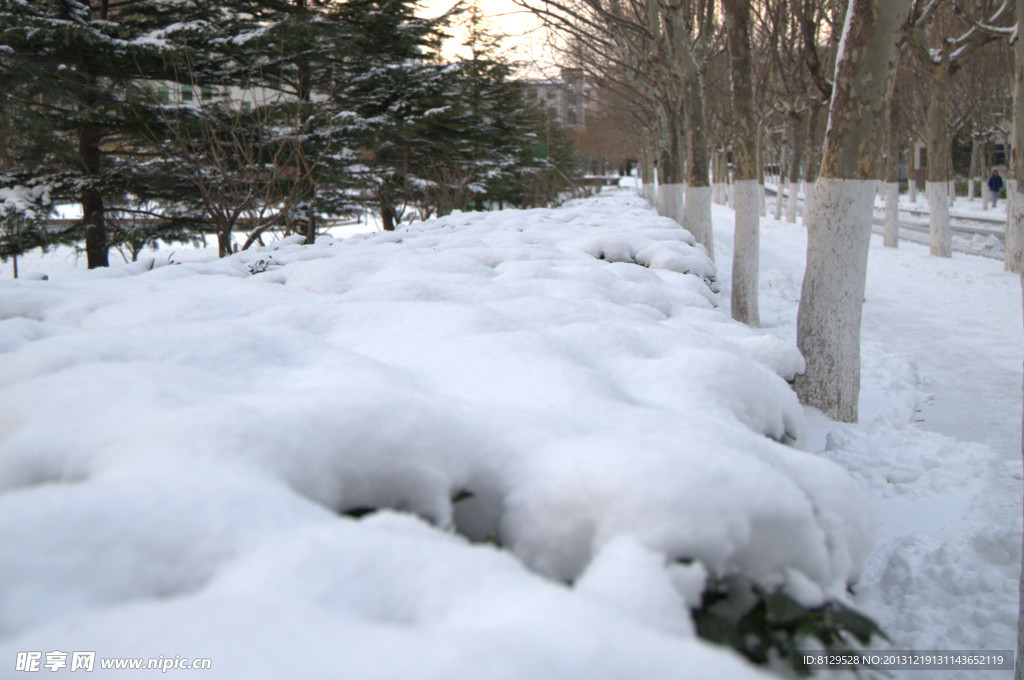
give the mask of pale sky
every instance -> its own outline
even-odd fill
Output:
[[[536,17],[510,0],[478,0],[479,5],[490,22],[494,32],[508,36],[502,45],[509,51],[508,55],[512,60],[527,62],[525,70],[537,76],[541,70],[551,71],[551,58],[544,48],[545,33]],[[430,17],[439,16],[455,4],[455,0],[422,0],[422,15]],[[449,41],[444,52],[447,56],[458,54],[461,48],[459,43],[464,39],[465,31],[456,25],[448,30],[454,36]],[[535,63],[538,65],[531,68],[528,63]]]

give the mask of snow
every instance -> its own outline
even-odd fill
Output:
[[[855,604],[877,621],[891,638],[890,649],[945,650],[1013,650],[1016,644],[1017,590],[1021,561],[1021,405],[1022,327],[1019,277],[1003,272],[1002,261],[957,253],[950,259],[929,256],[928,245],[901,241],[899,249],[883,248],[881,234],[874,234],[871,241],[862,325],[862,384],[859,425],[840,425],[810,411],[806,446],[849,469],[868,491],[876,524],[875,544],[856,589]],[[762,219],[761,324],[784,341],[795,342],[795,307],[799,299],[806,239],[803,226]],[[1011,678],[1012,671],[943,671],[943,678]],[[732,234],[720,228],[717,235],[719,259],[731,257]],[[895,678],[920,678],[920,670],[891,671]],[[720,227],[732,215],[716,206],[715,223]],[[955,214],[973,215],[970,205],[961,201]],[[723,297],[730,282],[722,280]]]
[[[368,678],[763,677],[734,654],[696,639],[690,615],[710,577],[738,572],[811,605],[854,588],[853,604],[878,621],[898,649],[1011,649],[1014,641],[1020,552],[1021,305],[1018,281],[996,261],[973,257],[931,258],[915,243],[888,250],[872,238],[863,328],[861,424],[842,426],[800,406],[786,382],[804,367],[795,347],[795,319],[806,244],[803,226],[761,220],[761,330],[728,319],[733,212],[714,205],[717,270],[685,231],[621,189],[553,210],[460,213],[390,232],[320,239],[311,247],[285,241],[220,260],[203,253],[152,253],[138,263],[89,272],[51,256],[22,259],[24,271],[46,271],[50,280],[0,280],[0,541],[0,661],[26,650],[97,650],[99,657],[211,657],[210,677]]]
[[[33,185],[18,185],[7,187],[0,187],[0,215],[5,217],[14,214],[21,214],[31,221],[46,216],[49,209],[51,200],[50,196],[54,187],[44,181]]]

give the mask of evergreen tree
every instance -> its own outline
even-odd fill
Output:
[[[350,40],[343,52],[336,53],[336,74],[331,96],[343,122],[342,131],[360,151],[360,163],[352,168],[359,174],[370,200],[378,206],[385,229],[393,229],[407,204],[418,199],[423,193],[423,170],[443,155],[448,108],[451,104],[447,87],[450,82],[445,69],[433,57],[439,50],[449,15],[434,19],[424,19],[416,15],[419,3],[415,0],[351,0],[333,8],[329,16],[348,27]]]
[[[502,38],[487,27],[479,2],[474,2],[464,12],[463,19],[466,30],[462,58],[444,68],[445,86],[445,105],[423,121],[423,136],[433,141],[429,165],[422,169],[423,200],[427,205],[425,212],[443,214],[455,209],[481,209],[493,205],[547,202],[547,190],[543,199],[538,196],[542,185],[564,187],[569,175],[575,173],[575,157],[567,134],[557,123],[551,124],[545,113],[528,101],[522,84],[512,78],[517,65],[507,58],[502,47]]]
[[[116,239],[108,215],[132,216],[144,213],[150,187],[156,183],[148,171],[141,139],[144,126],[158,119],[158,104],[152,95],[162,83],[178,80],[182,75],[174,70],[175,54],[197,34],[197,28],[217,23],[212,4],[197,0],[169,3],[153,0],[40,0],[30,3],[14,0],[0,0],[0,85],[8,95],[7,112],[16,122],[31,121],[37,143],[26,145],[7,177],[8,189],[15,178],[29,178],[34,186],[59,177],[60,183],[50,182],[50,199],[82,203],[82,226],[72,234],[84,237],[89,267],[107,266],[109,248]],[[15,205],[7,212],[17,214]]]

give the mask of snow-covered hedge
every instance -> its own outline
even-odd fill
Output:
[[[397,231],[303,246],[291,243],[191,265],[149,261],[103,271],[65,273],[48,282],[0,282],[0,664],[24,649],[98,649],[100,656],[178,654],[213,658],[220,677],[339,677],[443,677],[748,677],[756,673],[696,639],[691,615],[712,583],[735,576],[811,608],[843,595],[870,547],[870,526],[860,490],[840,467],[782,443],[799,439],[804,416],[786,381],[803,366],[795,347],[733,322],[716,307],[715,268],[687,233],[618,191],[559,209],[454,215]]]

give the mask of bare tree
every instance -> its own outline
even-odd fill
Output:
[[[949,185],[953,178],[952,168],[950,124],[950,104],[952,92],[952,78],[962,67],[965,60],[983,45],[994,38],[991,34],[966,24],[958,11],[939,12],[942,8],[956,5],[950,1],[937,0],[924,7],[914,22],[911,44],[915,47],[928,75],[929,99],[927,126],[928,148],[927,189],[930,217],[931,255],[952,257],[952,234],[949,216]],[[982,6],[981,11],[993,21],[1005,2],[997,9],[993,0],[977,0]]]
[[[642,154],[642,175],[650,176],[650,165],[657,160],[659,189],[655,201],[660,214],[672,217],[693,234],[713,258],[707,141],[704,119],[703,65],[717,33],[714,0],[515,0],[541,18],[551,30],[571,38],[574,59],[582,57],[590,78],[607,84],[609,74],[624,74],[615,86],[633,90],[633,102],[647,111],[640,115],[652,128]]]
[[[1024,42],[1019,35],[1021,23],[1024,18],[1024,0],[1015,0],[1016,22],[1012,35],[1015,40],[1014,51],[1013,128],[1013,146],[1009,187],[1010,199],[1010,212],[1007,227],[1007,264],[1010,270],[1019,273],[1022,293],[1022,306],[1024,306],[1024,189],[1024,155],[1018,151],[1018,144],[1024,143]],[[1024,562],[1023,560],[1019,588],[1019,605],[1017,650],[1014,679],[1024,680]],[[1022,457],[1024,457],[1024,435],[1022,435]],[[1024,432],[1024,417],[1022,417],[1022,432]]]
[[[754,113],[753,78],[750,41],[750,0],[724,0],[725,20],[730,55],[734,118],[733,141],[735,228],[735,243],[732,272],[732,317],[749,325],[758,325],[759,211],[757,153],[757,118]]]
[[[884,185],[883,189],[885,204],[885,213],[883,242],[885,247],[898,247],[899,241],[898,225],[899,205],[899,141],[900,137],[899,114],[899,108],[895,97],[891,97],[888,107],[886,126],[886,137],[884,171]]]
[[[808,234],[807,265],[798,313],[798,345],[806,360],[806,371],[796,379],[796,390],[804,403],[818,408],[837,420],[856,422],[860,382],[860,327],[872,211],[880,169],[883,127],[894,80],[899,43],[913,4],[912,0],[849,0],[823,155],[816,196],[806,219]]]
[[[150,130],[149,136],[159,158],[192,189],[201,208],[201,219],[212,226],[217,234],[219,255],[223,257],[232,253],[232,233],[243,226],[249,232],[242,249],[250,247],[267,229],[292,227],[296,207],[309,199],[314,186],[309,180],[312,165],[321,161],[302,152],[301,140],[308,131],[308,122],[301,119],[302,102],[295,102],[294,110],[285,122],[278,118],[284,110],[278,94],[270,101],[251,98],[234,102],[200,94],[193,107],[172,107],[160,130]]]

